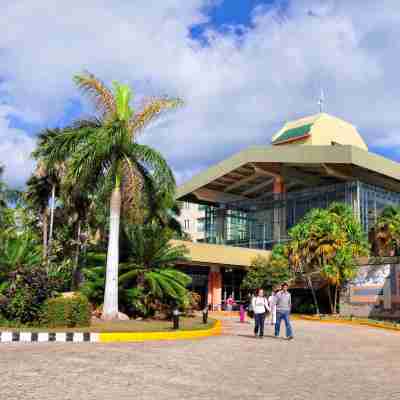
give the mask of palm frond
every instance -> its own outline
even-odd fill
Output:
[[[178,107],[183,105],[183,101],[179,98],[171,99],[167,97],[163,98],[153,98],[147,101],[142,110],[138,113],[134,114],[129,123],[129,127],[130,131],[133,135],[135,137],[146,127],[148,123],[154,120],[164,110],[170,109],[174,109]]]
[[[136,143],[132,143],[129,147],[129,153],[131,158],[138,162],[144,164],[147,168],[151,170],[154,179],[158,186],[160,191],[165,191],[170,193],[174,193],[176,185],[174,175],[168,164],[159,152],[155,150],[148,146]]]
[[[87,72],[83,74],[74,76],[74,81],[79,88],[93,100],[98,111],[101,113],[102,117],[108,117],[112,115],[116,114],[117,110],[115,99],[112,92],[107,88],[103,82],[92,74]]]

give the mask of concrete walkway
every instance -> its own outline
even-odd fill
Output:
[[[225,336],[193,341],[147,343],[143,344],[8,344],[0,346],[0,389],[1,399],[52,400],[131,400],[135,399],[152,400],[226,399],[231,400],[285,399],[296,400],[332,399],[373,400],[400,399],[400,333],[371,328],[302,321],[294,321],[295,339],[291,341],[266,336],[263,340],[253,338],[251,324],[240,324],[235,320],[225,321]],[[266,334],[272,334],[272,327],[266,326]]]

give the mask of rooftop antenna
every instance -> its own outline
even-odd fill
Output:
[[[321,113],[323,112],[323,108],[325,99],[323,90],[321,87],[320,96],[318,102],[320,114]]]

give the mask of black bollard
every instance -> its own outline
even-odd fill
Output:
[[[178,328],[179,330],[179,311],[178,309],[174,309],[173,312],[173,329],[177,330]]]
[[[203,315],[202,313],[203,319],[203,323],[206,324],[207,324],[208,316],[208,307],[206,306],[203,310]]]

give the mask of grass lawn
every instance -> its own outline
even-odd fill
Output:
[[[64,328],[64,327],[51,328],[41,327],[12,327],[0,326],[0,331],[37,332],[158,332],[163,331],[167,332],[172,331],[173,321],[145,320],[138,321],[136,320],[131,320],[129,321],[102,322],[95,322],[89,327]],[[193,330],[208,329],[212,327],[215,321],[216,320],[208,319],[208,324],[202,324],[202,317],[195,317],[191,318],[183,317],[180,320],[180,330]]]

